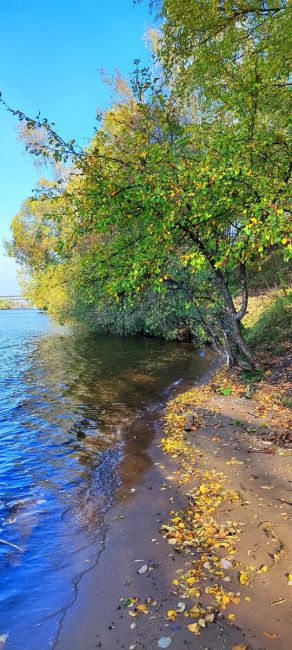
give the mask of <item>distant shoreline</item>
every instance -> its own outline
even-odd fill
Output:
[[[25,298],[19,297],[11,297],[13,298],[7,297],[0,297],[0,310],[2,311],[7,310],[12,311],[10,310],[27,309],[34,309],[34,307],[31,307],[28,303]]]
[[[5,311],[25,311],[34,310],[38,310],[38,308],[36,307],[23,305],[17,306],[6,307],[2,307],[0,303],[0,312]]]

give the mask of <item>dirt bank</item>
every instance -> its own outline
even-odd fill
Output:
[[[246,397],[241,390],[218,390],[218,380],[212,379],[211,385],[200,386],[169,403],[164,424],[156,424],[156,435],[148,451],[151,461],[139,482],[137,468],[124,468],[126,481],[106,519],[107,533],[105,546],[97,565],[83,576],[77,585],[73,605],[65,612],[54,648],[61,650],[103,650],[170,647],[176,650],[191,648],[198,650],[244,650],[282,650],[291,648],[292,587],[288,576],[292,573],[291,507],[292,503],[292,453],[289,448],[275,445],[275,410]],[[192,429],[186,433],[184,429],[187,415],[193,416]],[[144,430],[151,425],[142,419],[139,426]]]

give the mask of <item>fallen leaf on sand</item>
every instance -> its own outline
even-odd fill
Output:
[[[267,632],[263,632],[264,636],[269,639],[271,640],[275,640],[279,638],[278,637],[279,635],[275,633]]]
[[[169,610],[167,614],[167,618],[171,621],[175,621],[177,617],[177,612],[174,610]]]
[[[148,613],[149,611],[146,605],[142,603],[143,604],[138,605],[137,608],[140,611],[144,613]]]
[[[205,614],[205,620],[208,624],[208,622],[213,622],[215,617],[214,613],[209,613]]]
[[[262,565],[259,570],[262,573],[266,573],[270,570],[269,569],[268,565]]]
[[[189,631],[195,634],[200,635],[200,627],[198,623],[192,623],[194,624],[189,624],[187,627]]]
[[[249,577],[247,573],[248,572],[239,572],[239,578],[240,584],[245,585],[249,585]]]
[[[171,644],[172,641],[170,637],[161,637],[158,641],[158,647],[161,648],[168,648]]]

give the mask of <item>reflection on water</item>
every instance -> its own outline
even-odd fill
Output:
[[[161,399],[167,386],[179,378],[187,379],[199,377],[209,364],[209,360],[200,356],[189,345],[180,345],[140,337],[124,338],[90,334],[54,326],[45,315],[34,311],[1,311],[0,316],[0,539],[22,547],[22,552],[0,542],[1,589],[0,594],[0,634],[10,634],[4,650],[46,650],[54,637],[62,611],[72,600],[75,578],[88,570],[97,559],[103,542],[103,515],[110,505],[121,482],[133,482],[139,478],[151,460],[146,451],[153,434],[150,417],[148,425],[140,417],[146,409]]]

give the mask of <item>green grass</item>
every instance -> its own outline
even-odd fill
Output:
[[[291,345],[292,317],[292,290],[285,291],[279,290],[274,291],[270,291],[260,295],[251,297],[249,304],[249,312],[244,319],[243,323],[245,330],[247,339],[253,348],[261,352],[269,352],[275,355],[285,354]]]
[[[262,370],[248,371],[250,370],[244,370],[241,372],[241,376],[245,384],[250,385],[252,385],[261,381],[264,375],[264,371]]]

